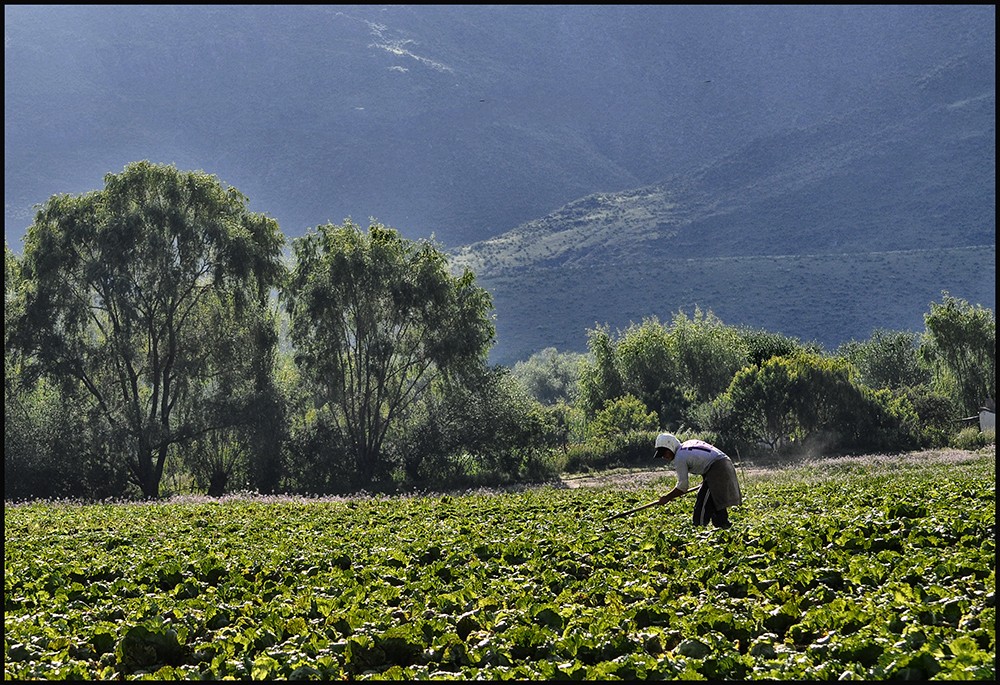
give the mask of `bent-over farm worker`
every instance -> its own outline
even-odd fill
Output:
[[[682,443],[672,433],[661,433],[656,437],[654,458],[665,459],[677,472],[677,484],[673,490],[659,499],[660,505],[665,504],[687,492],[689,488],[689,474],[700,475],[704,478],[694,506],[693,523],[697,526],[705,526],[710,520],[717,528],[730,528],[728,508],[742,504],[742,495],[734,466],[729,458],[723,451],[708,443],[700,440],[688,440]]]

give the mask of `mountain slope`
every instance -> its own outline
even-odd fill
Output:
[[[933,105],[906,120],[869,129],[867,112],[859,112],[806,129],[760,139],[689,174],[629,191],[591,195],[497,237],[452,250],[454,263],[487,277],[507,269],[594,260],[653,247],[665,255],[683,257],[886,250],[908,247],[975,245],[995,242],[995,92],[987,91],[947,105]]]
[[[995,90],[982,82],[976,64],[955,65],[914,80],[909,102],[893,102],[895,118],[867,107],[806,128],[760,138],[692,172],[626,192],[594,194],[500,236],[452,251],[453,267],[471,269],[494,295],[499,339],[493,359],[508,364],[550,345],[577,351],[585,349],[586,329],[602,323],[621,328],[652,315],[667,319],[678,310],[711,309],[728,323],[762,327],[833,346],[850,339],[865,339],[877,327],[922,330],[922,316],[943,291],[992,308],[995,304]],[[957,73],[972,76],[957,89]]]

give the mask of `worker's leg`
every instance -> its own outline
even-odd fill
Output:
[[[714,519],[717,511],[708,488],[704,483],[698,493],[694,507],[693,522],[694,526],[704,526]]]

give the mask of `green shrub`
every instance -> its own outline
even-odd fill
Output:
[[[566,473],[575,473],[588,472],[593,470],[595,460],[593,446],[587,443],[570,444],[564,452],[561,470]]]
[[[975,427],[971,426],[963,429],[954,435],[949,442],[950,447],[963,450],[974,451],[991,445],[995,446],[996,443],[994,430],[981,431]]]
[[[701,414],[701,418],[730,441],[739,445],[768,445],[774,454],[822,453],[832,451],[858,451],[870,449],[893,452],[914,449],[920,446],[922,422],[911,401],[887,389],[873,390],[853,382],[850,365],[844,359],[832,359],[813,354],[800,353],[790,357],[773,357],[759,367],[747,367],[736,375],[729,389]]]
[[[656,413],[649,410],[643,402],[633,395],[627,394],[620,397],[607,401],[588,427],[590,435],[597,440],[607,440],[614,442],[618,436],[638,431],[648,431],[655,430],[658,424],[658,419]]]
[[[959,411],[957,405],[947,396],[934,390],[930,385],[917,385],[901,389],[897,392],[908,399],[913,406],[919,418],[921,444],[925,447],[942,447],[948,444],[950,435],[954,429],[953,418]]]
[[[836,351],[837,355],[845,358],[853,364],[859,375],[859,381],[872,389],[888,388],[895,389],[928,383],[931,381],[930,371],[920,362],[917,352],[919,341],[919,334],[912,331],[895,331],[884,329],[876,329],[867,341],[850,341],[839,346]]]
[[[558,452],[551,450],[535,449],[527,451],[523,454],[518,475],[519,480],[525,482],[542,482],[558,478],[562,468],[562,457]]]
[[[859,429],[853,441],[845,440],[845,445],[856,450],[874,449],[882,451],[895,452],[917,449],[920,445],[921,427],[920,419],[911,402],[904,396],[899,396],[887,389],[871,390],[862,386],[856,387],[859,392],[857,400],[850,405],[854,411],[847,414],[846,419],[853,413],[855,417],[849,422]]]
[[[591,440],[586,443],[570,446],[564,455],[563,470],[569,473],[576,473],[622,467],[653,466],[652,455],[657,431],[636,430],[621,434]]]

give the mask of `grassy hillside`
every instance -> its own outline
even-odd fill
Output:
[[[664,259],[656,253],[639,252],[631,260],[513,270],[503,275],[480,278],[480,283],[494,294],[498,340],[491,356],[495,363],[511,364],[552,345],[563,351],[586,351],[586,330],[602,323],[620,329],[654,315],[667,322],[680,309],[691,315],[695,307],[712,311],[727,324],[751,326],[822,343],[829,349],[851,339],[865,340],[875,328],[922,331],[930,303],[941,299],[941,291],[995,309],[996,251],[995,244],[985,246],[847,254]]]

